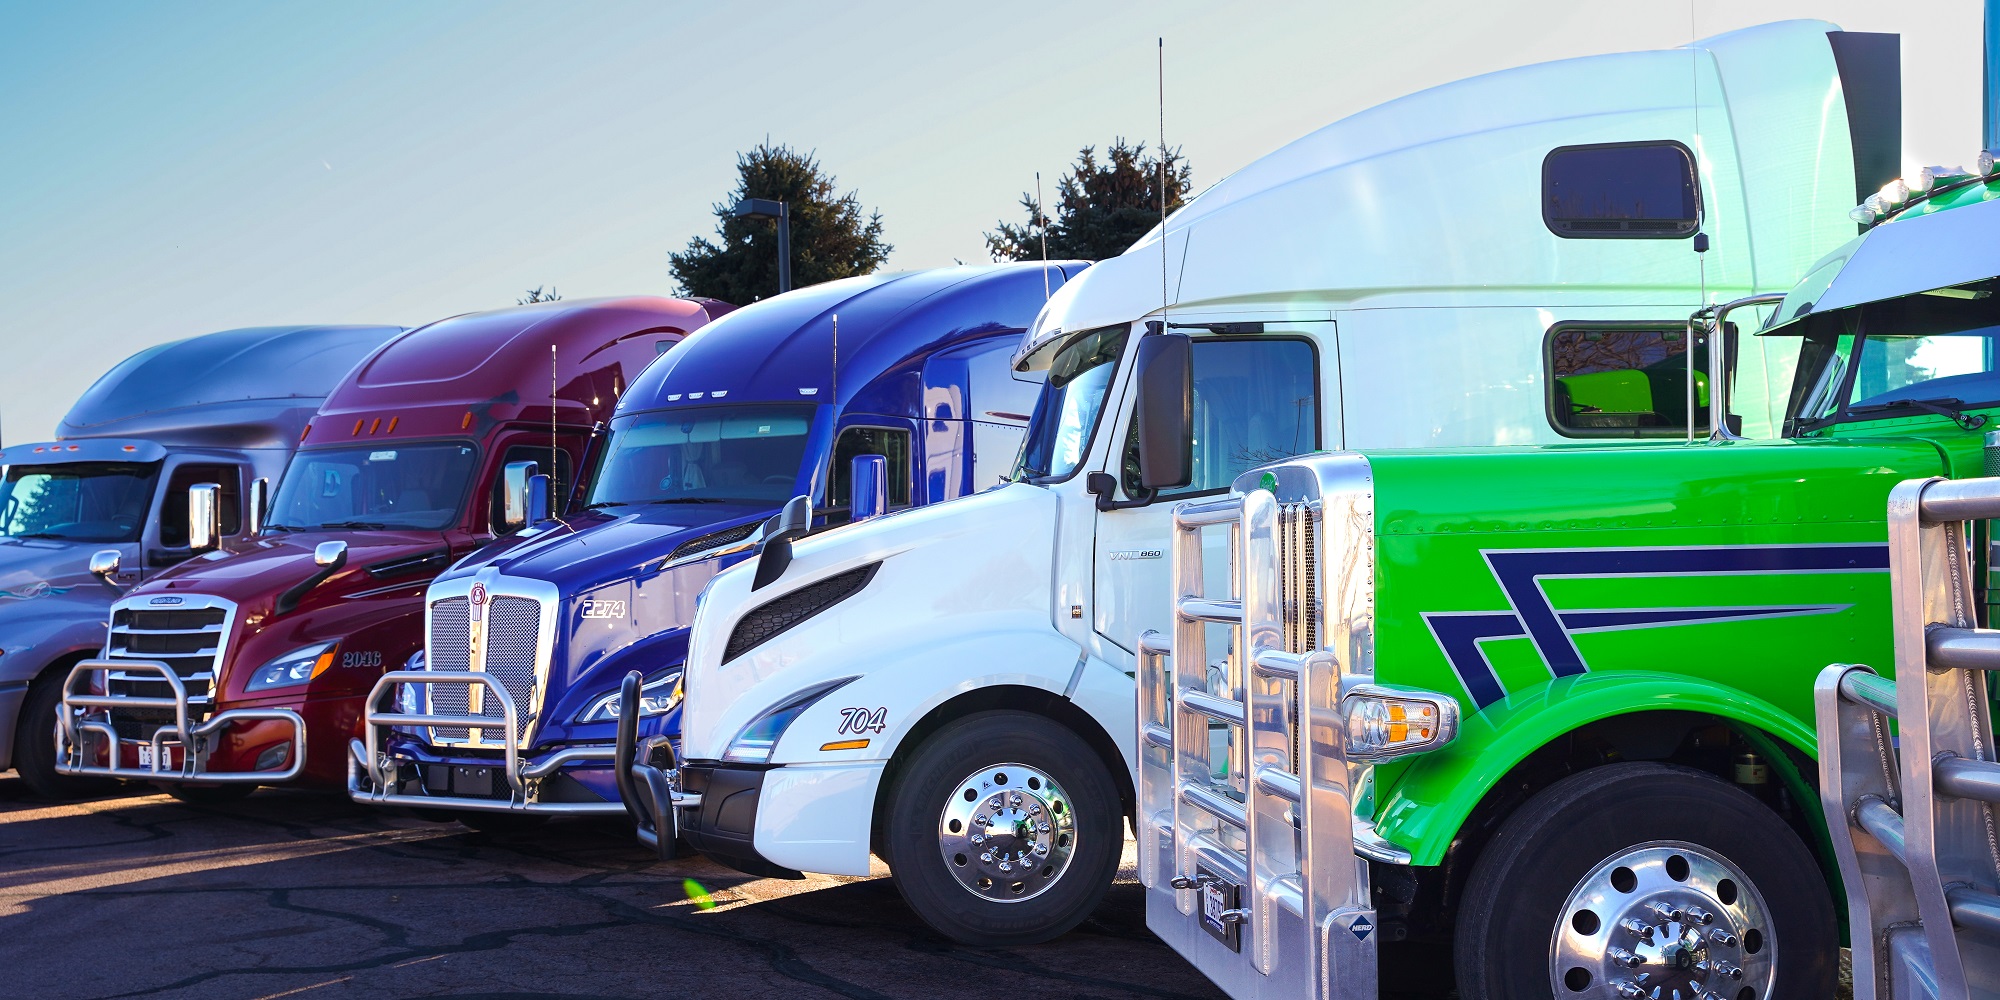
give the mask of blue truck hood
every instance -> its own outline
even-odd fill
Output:
[[[78,588],[102,590],[106,607],[118,594],[88,572],[88,561],[91,554],[101,549],[122,547],[115,544],[82,542],[53,539],[22,539],[0,536],[0,604],[27,601],[63,594]]]
[[[559,618],[544,695],[545,715],[535,735],[535,744],[610,741],[616,730],[612,722],[574,723],[577,715],[597,700],[617,690],[624,675],[634,668],[653,678],[680,667],[697,596],[716,573],[748,555],[693,560],[662,569],[682,546],[722,532],[755,526],[776,512],[775,506],[704,503],[700,505],[644,505],[608,509],[521,537],[502,540],[454,566],[441,580],[465,576],[482,569],[552,583],[559,591]],[[678,713],[649,723],[675,725]]]

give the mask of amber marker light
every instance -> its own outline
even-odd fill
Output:
[[[352,431],[352,436],[358,436],[365,421],[365,418],[357,418]]]
[[[369,432],[372,435],[376,434],[380,427],[381,423],[381,419],[379,417],[374,419],[370,425]]]
[[[466,411],[462,420],[461,429],[467,429],[472,425],[474,415],[472,411]]]
[[[395,430],[399,421],[399,416],[392,416],[387,429],[387,433],[394,433]]]
[[[329,647],[317,657],[310,676],[315,679],[332,666],[338,648],[338,644]]]
[[[857,739],[825,743],[820,748],[821,752],[865,749],[869,744],[869,739]]]

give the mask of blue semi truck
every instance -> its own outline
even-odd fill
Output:
[[[405,328],[393,326],[290,326],[225,330],[144,350],[118,364],[91,386],[66,415],[53,442],[15,444],[0,450],[0,656],[0,771],[12,766],[35,793],[48,797],[81,794],[105,786],[103,780],[69,778],[57,773],[54,735],[61,688],[71,666],[103,649],[108,607],[134,584],[198,555],[187,539],[189,490],[200,483],[220,486],[225,544],[237,541],[249,532],[243,504],[254,482],[279,476],[323,397],[363,358]]]
[[[681,667],[698,594],[719,570],[751,554],[775,514],[796,496],[813,499],[788,511],[799,529],[818,531],[844,523],[878,503],[888,512],[969,494],[998,483],[1014,459],[1040,387],[1039,376],[1012,372],[1008,360],[1050,293],[1089,265],[1069,261],[951,268],[849,279],[801,289],[737,311],[696,332],[637,379],[619,402],[580,517],[542,522],[457,564],[429,587],[424,659],[383,678],[368,701],[365,736],[351,745],[349,792],[360,803],[451,811],[473,826],[555,814],[619,814],[625,810],[611,764],[620,710],[620,681],[634,669],[645,677],[638,699],[642,736],[665,738],[677,733]]]

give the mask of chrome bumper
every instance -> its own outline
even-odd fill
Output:
[[[240,783],[281,783],[295,778],[304,767],[306,735],[305,722],[297,712],[281,708],[225,710],[198,724],[191,723],[185,684],[164,662],[129,659],[80,661],[63,681],[62,708],[58,713],[56,771],[64,775],[215,784]],[[217,772],[206,769],[216,735],[230,725],[256,721],[289,722],[292,732],[290,765],[282,770]],[[121,709],[168,709],[174,711],[174,724],[160,727],[147,742],[153,760],[149,767],[127,768],[120,764],[122,745],[140,742],[121,740],[109,715]],[[94,673],[115,671],[157,673],[172,690],[171,698],[91,693],[78,685]],[[182,763],[178,768],[165,766],[171,747],[181,748]],[[100,750],[104,753],[105,765],[94,764]],[[96,712],[103,718],[86,718]]]
[[[522,763],[518,734],[519,713],[508,692],[496,679],[480,671],[397,671],[384,674],[371,690],[364,707],[364,739],[349,740],[348,793],[354,801],[371,805],[438,808],[459,810],[560,815],[614,815],[627,810],[620,802],[544,802],[539,799],[539,783],[567,766],[582,761],[614,761],[613,747],[567,747],[530,764]],[[501,705],[504,725],[503,770],[512,792],[507,800],[449,795],[409,794],[398,791],[399,760],[382,750],[382,735],[392,727],[435,727],[496,728],[491,716],[416,714],[380,710],[383,698],[404,683],[484,685],[490,702]]]

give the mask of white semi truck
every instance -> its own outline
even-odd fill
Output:
[[[1113,880],[1135,798],[1135,675],[1144,632],[1168,629],[1174,504],[1224,493],[1242,471],[1289,456],[1330,449],[1483,447],[1597,437],[1707,436],[1710,376],[1688,315],[1705,305],[1788,288],[1820,254],[1854,236],[1849,208],[1898,172],[1897,75],[1894,36],[1857,36],[1820,22],[1784,22],[1718,36],[1683,48],[1568,60],[1481,76],[1408,96],[1324,127],[1221,181],[1120,257],[1102,262],[1059,290],[1024,341],[1016,364],[1049,373],[1011,482],[978,495],[802,537],[769,525],[759,560],[721,573],[703,594],[689,645],[683,734],[634,746],[642,840],[685,843],[743,871],[866,874],[880,854],[914,911],[941,932],[971,944],[1002,945],[1050,939],[1085,919]],[[1652,352],[1660,378],[1643,407],[1571,405],[1557,421],[1546,393],[1551,349],[1610,344]],[[1725,433],[1772,434],[1792,362],[1777,343],[1747,343],[1732,360],[1739,412]],[[1142,427],[1167,417],[1193,426],[1187,486],[1145,472],[1177,464]],[[1364,811],[1350,833],[1366,857],[1407,858],[1401,847],[1377,839]],[[1141,401],[1182,398],[1175,383],[1191,384],[1192,413],[1162,414]],[[1230,558],[1210,551],[1207,593],[1226,592]]]

